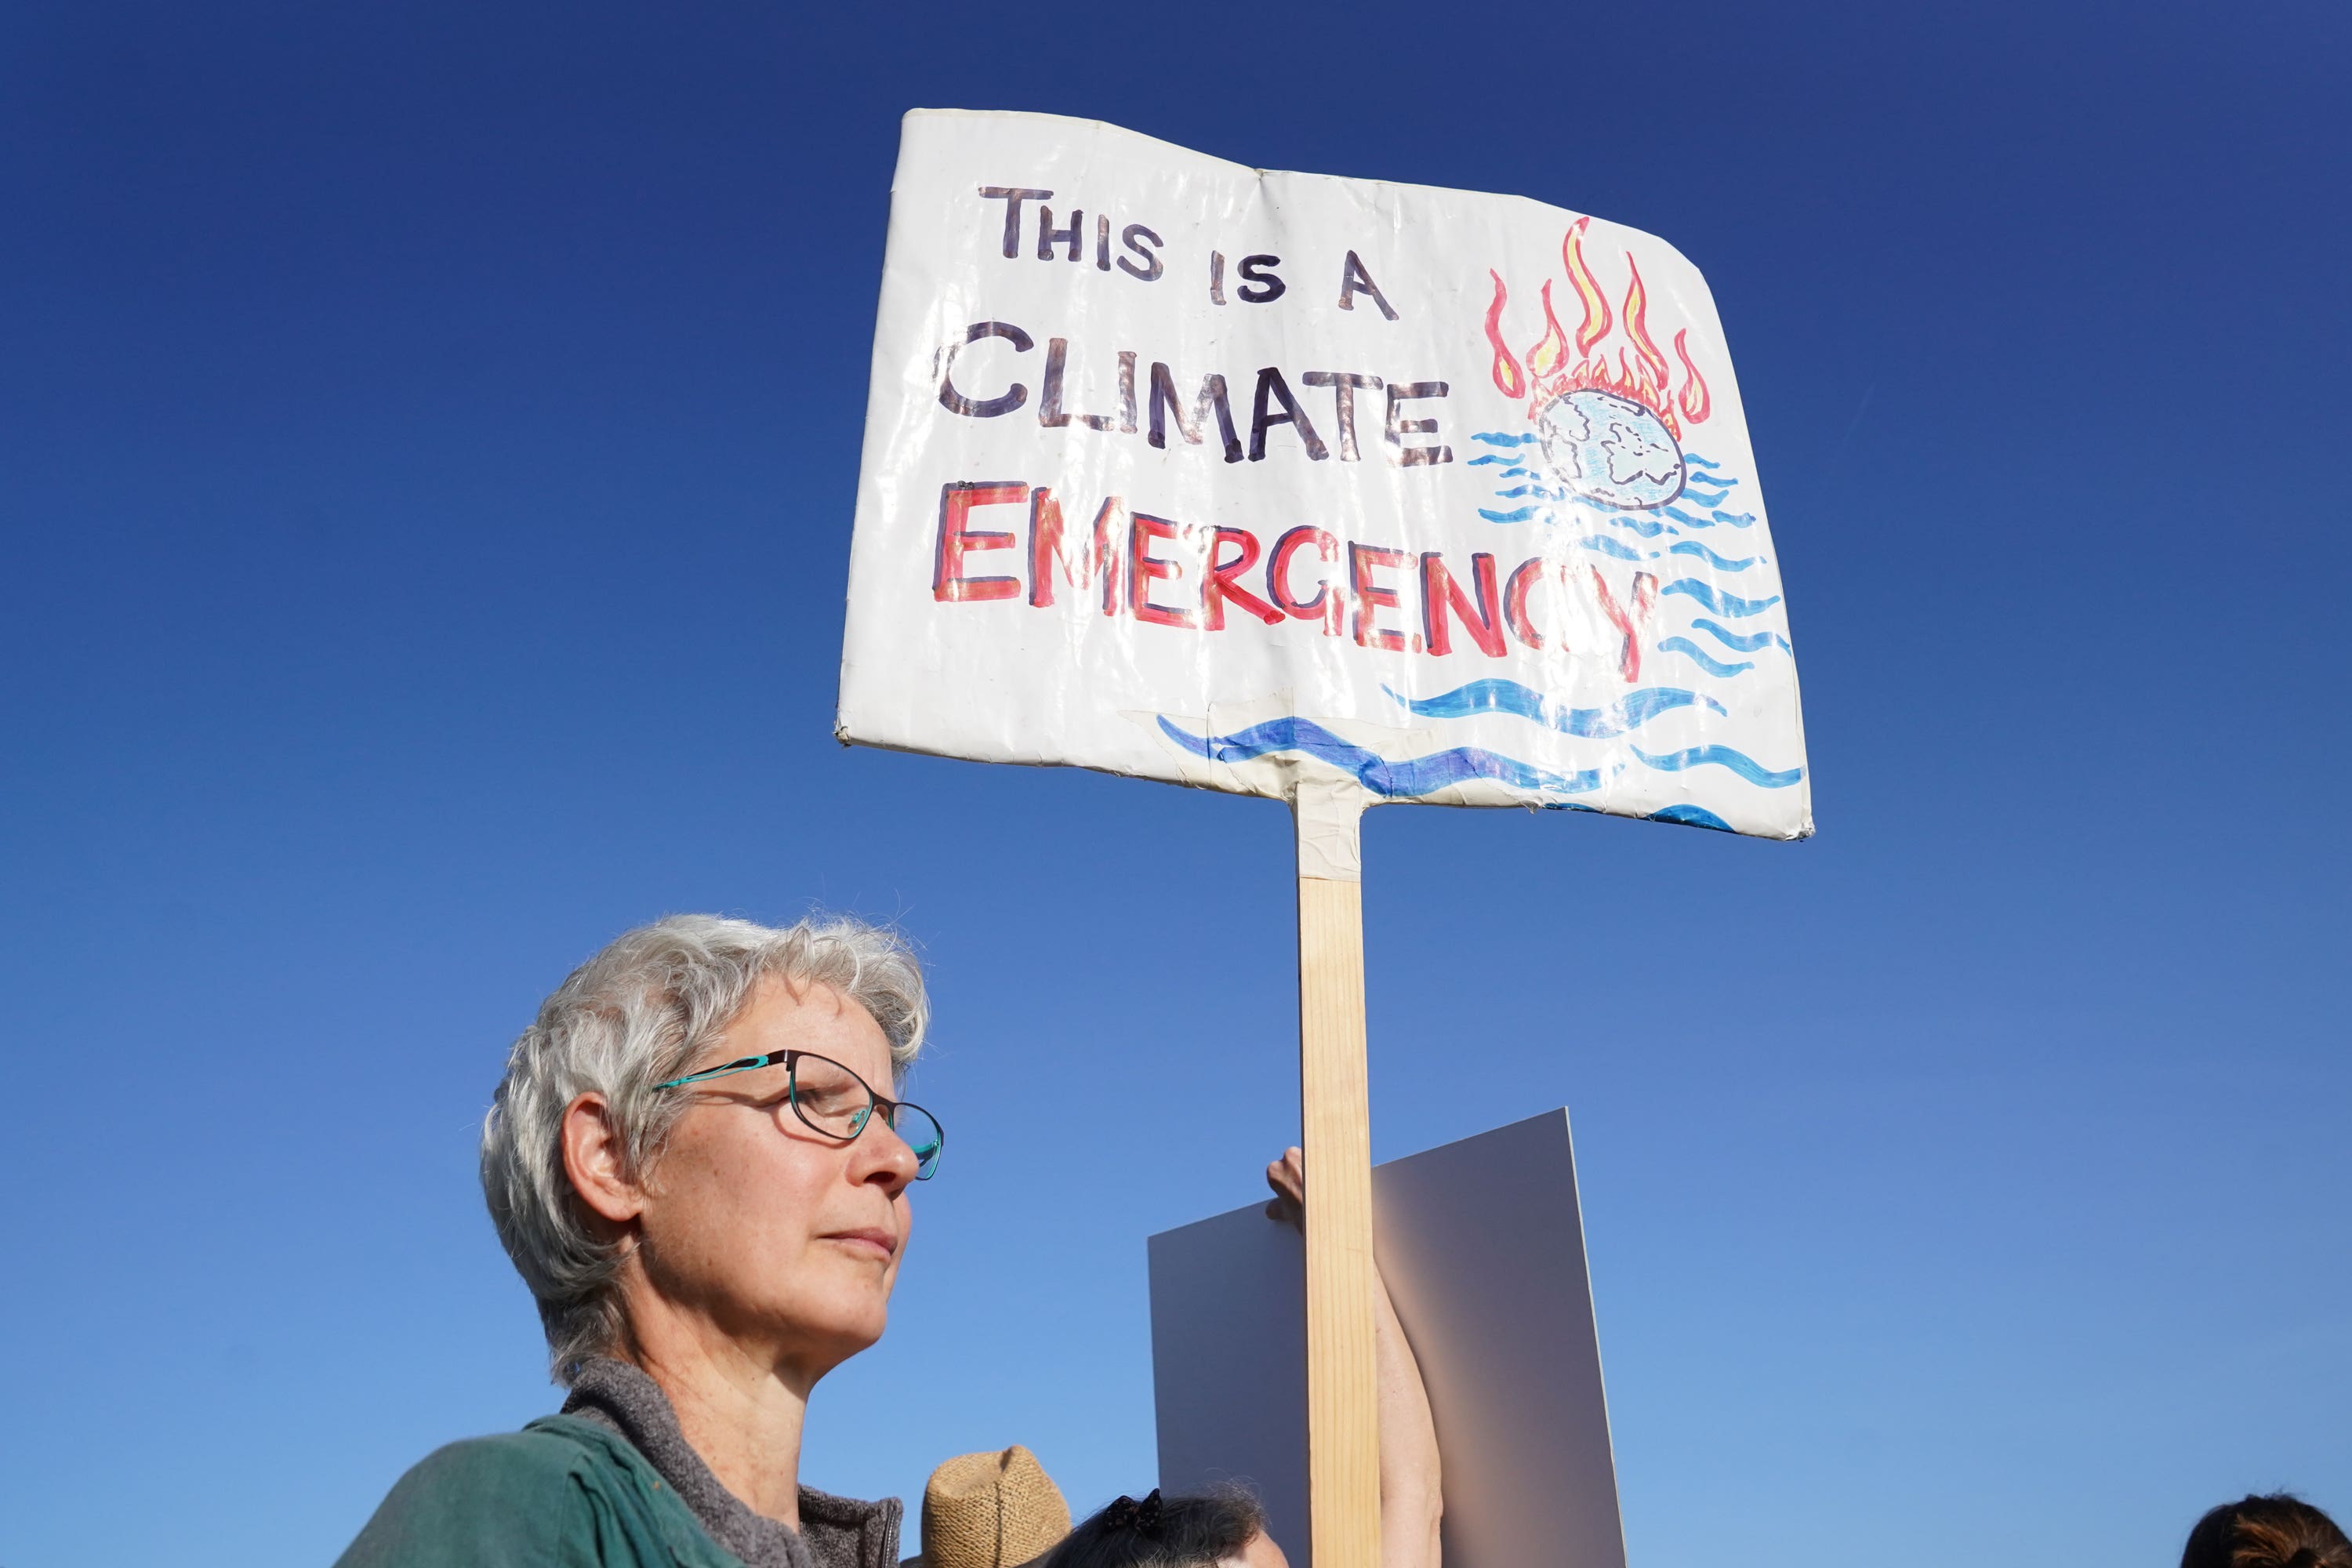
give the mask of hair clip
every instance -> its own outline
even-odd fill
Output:
[[[1108,1526],[1118,1529],[1133,1529],[1147,1536],[1157,1536],[1162,1524],[1163,1510],[1160,1491],[1156,1488],[1140,1502],[1123,1493],[1104,1510],[1104,1521]]]

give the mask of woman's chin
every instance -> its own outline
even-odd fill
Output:
[[[803,1370],[811,1384],[850,1359],[870,1348],[880,1340],[882,1330],[877,1326],[871,1329],[845,1330],[820,1339],[803,1339],[804,1352],[792,1360]],[[803,1324],[799,1326],[805,1335],[808,1326]]]
[[[796,1302],[791,1311],[776,1313],[772,1320],[780,1337],[812,1352],[812,1358],[828,1368],[873,1346],[883,1335],[887,1324],[887,1295],[876,1300],[840,1300],[814,1310],[805,1300]]]

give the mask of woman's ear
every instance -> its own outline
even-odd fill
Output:
[[[623,1142],[605,1097],[593,1090],[578,1095],[565,1109],[561,1126],[561,1144],[565,1172],[575,1192],[589,1209],[610,1223],[619,1226],[635,1218],[644,1209],[643,1193],[629,1173]]]

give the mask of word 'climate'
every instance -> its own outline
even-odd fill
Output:
[[[1116,350],[1112,378],[1116,412],[1076,413],[1069,405],[1068,341],[1055,336],[1047,344],[1037,406],[1039,423],[1049,429],[1073,426],[1132,436],[1142,429],[1150,447],[1165,449],[1171,426],[1186,445],[1201,445],[1213,424],[1226,463],[1265,459],[1269,431],[1287,425],[1310,460],[1324,461],[1334,454],[1309,411],[1278,366],[1256,371],[1246,454],[1240,437],[1224,374],[1206,374],[1188,399],[1170,364],[1155,361],[1140,379],[1137,351]],[[1328,390],[1338,458],[1344,463],[1360,460],[1357,395],[1363,392],[1385,396],[1381,435],[1393,465],[1410,468],[1454,461],[1450,446],[1405,438],[1433,437],[1439,432],[1436,418],[1405,418],[1408,404],[1446,397],[1451,388],[1445,381],[1395,381],[1357,371],[1307,370],[1297,378],[1301,387]],[[948,411],[971,418],[996,418],[1025,406],[1031,388],[1001,370],[994,374],[1004,390],[976,397],[961,386],[956,374],[963,350],[990,339],[1004,341],[1014,353],[1029,353],[1037,346],[1031,333],[1011,322],[985,321],[973,323],[939,355],[938,400]]]

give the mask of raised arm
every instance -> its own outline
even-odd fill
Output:
[[[1376,1257],[1375,1342],[1378,1432],[1381,1513],[1382,1568],[1441,1568],[1442,1475],[1432,1413],[1418,1362],[1403,1331]],[[1276,1194],[1268,1213],[1296,1225],[1304,1223],[1305,1179],[1302,1150],[1293,1147],[1267,1167],[1267,1183]]]

